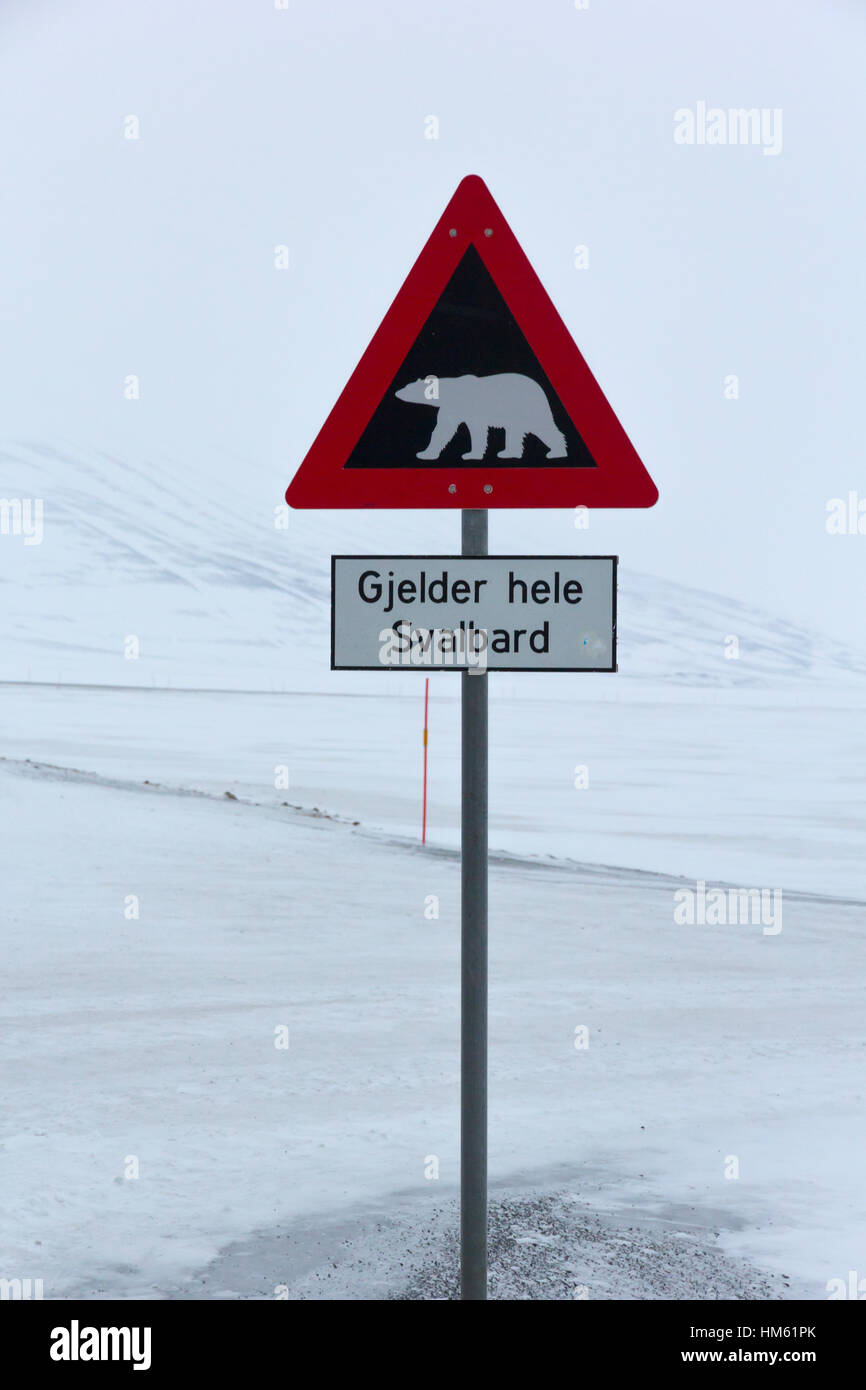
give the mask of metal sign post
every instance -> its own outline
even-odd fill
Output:
[[[488,891],[488,694],[486,673],[467,669],[461,673],[461,758],[462,780],[461,823],[461,1300],[487,1300],[487,1043],[488,981],[487,910]],[[462,511],[462,555],[486,557],[488,550],[488,522],[486,510]]]
[[[658,490],[482,179],[471,174],[462,180],[285,493],[290,507],[460,509],[463,518],[461,556],[331,556],[331,666],[333,670],[443,669],[461,672],[461,1299],[487,1300],[487,1118],[488,674],[490,670],[616,671],[616,556],[488,556],[488,512],[490,508],[589,507],[652,507]],[[426,797],[421,839],[426,840]]]

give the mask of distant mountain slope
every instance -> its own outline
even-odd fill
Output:
[[[329,553],[404,550],[405,534],[424,537],[407,548],[448,553],[455,549],[455,517],[432,513],[402,529],[397,513],[288,514],[278,506],[285,478],[267,478],[238,459],[135,461],[30,442],[0,449],[0,498],[44,498],[44,533],[41,544],[28,545],[20,534],[0,536],[0,586],[4,616],[0,679],[253,689],[369,687],[370,677],[329,673]],[[622,675],[683,684],[766,684],[780,678],[862,679],[866,674],[866,654],[730,599],[622,568],[620,573],[619,662]],[[739,658],[724,655],[729,636],[739,640]]]
[[[739,601],[655,577],[638,574],[621,566],[619,615],[620,639],[620,670],[690,684],[709,682],[764,683],[775,677],[821,677],[862,679],[866,674],[866,653]],[[726,656],[730,637],[737,638],[739,657]]]

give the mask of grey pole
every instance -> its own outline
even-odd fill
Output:
[[[461,922],[461,1300],[487,1300],[487,944],[488,772],[488,703],[487,674],[473,674],[467,669],[461,673],[462,697]],[[488,552],[488,515],[486,510],[462,510],[462,555],[485,556]]]

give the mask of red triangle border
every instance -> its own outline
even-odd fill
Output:
[[[584,506],[591,508],[650,508],[659,496],[655,485],[483,180],[472,174],[462,180],[288,488],[285,500],[298,509],[537,508]],[[345,469],[345,464],[469,245],[473,244],[597,465],[593,468],[497,467],[495,462],[476,467]]]

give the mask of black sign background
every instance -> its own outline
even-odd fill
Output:
[[[538,467],[596,467],[589,450],[557,398],[546,375],[475,248],[470,245],[347,462],[347,468],[403,468],[422,469]],[[483,377],[495,373],[519,373],[537,382],[545,392],[556,424],[567,440],[567,458],[551,459],[545,446],[531,434],[525,440],[522,459],[498,459],[495,453],[504,446],[505,428],[490,429],[484,461],[462,459],[462,454],[470,449],[470,434],[463,424],[438,459],[422,460],[415,456],[427,447],[437,418],[436,403],[418,404],[399,401],[393,393],[413,381],[433,375],[442,378],[473,374]]]

